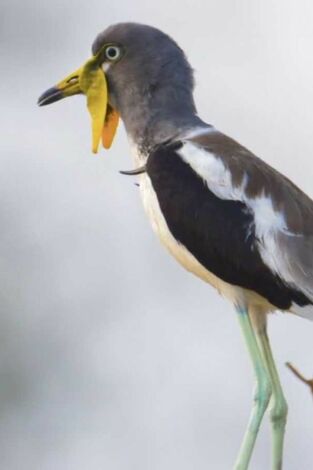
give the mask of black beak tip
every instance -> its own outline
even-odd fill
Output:
[[[37,104],[40,106],[44,106],[60,100],[64,97],[63,92],[59,89],[55,87],[52,87],[45,91],[38,99]]]

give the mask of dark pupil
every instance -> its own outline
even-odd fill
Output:
[[[107,55],[111,58],[115,58],[117,56],[117,52],[115,48],[109,48],[107,51]]]

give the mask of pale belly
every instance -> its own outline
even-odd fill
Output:
[[[149,177],[146,173],[141,175],[140,180],[140,190],[144,208],[154,230],[161,242],[174,257],[185,269],[194,274],[217,289],[219,293],[226,297],[234,303],[238,305],[242,303],[245,290],[225,282],[217,277],[200,264],[197,260],[182,244],[178,243],[171,233],[163,216],[154,190]]]
[[[146,213],[154,230],[161,242],[169,252],[184,268],[215,288],[220,294],[231,301],[234,305],[248,308],[253,322],[257,328],[264,328],[266,314],[275,311],[277,308],[270,304],[266,299],[255,292],[226,282],[216,276],[208,270],[189,252],[185,246],[176,241],[169,229],[165,219],[160,209],[159,203],[150,179],[146,173],[140,174],[140,188],[141,196]],[[312,305],[304,308],[290,309],[289,312],[312,319]],[[309,312],[302,311],[307,309]]]
[[[275,308],[265,299],[254,292],[226,282],[222,280],[209,271],[187,250],[185,246],[177,242],[171,233],[160,209],[159,203],[150,179],[146,172],[139,175],[140,191],[145,211],[155,232],[162,243],[168,251],[184,268],[215,288],[219,293],[230,300],[234,305],[247,307],[253,311],[257,312],[257,316],[259,317],[258,313],[262,313],[262,318],[264,313],[275,310]],[[140,167],[146,159],[138,153],[137,149],[130,141],[135,167]]]

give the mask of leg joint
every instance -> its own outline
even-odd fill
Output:
[[[288,405],[283,395],[278,398],[275,397],[270,412],[270,418],[273,424],[281,425],[284,423],[286,423],[288,411]]]

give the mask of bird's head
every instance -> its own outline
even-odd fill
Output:
[[[75,94],[85,94],[87,98],[87,106],[91,116],[92,126],[92,150],[96,154],[101,139],[105,148],[109,148],[113,140],[120,116],[124,122],[128,135],[136,141],[165,139],[174,125],[183,127],[185,122],[195,115],[195,108],[192,95],[193,87],[193,74],[183,52],[171,38],[157,29],[149,26],[133,23],[121,23],[109,27],[97,36],[92,47],[92,57],[81,67],[41,95],[38,101],[39,106],[46,105]]]

